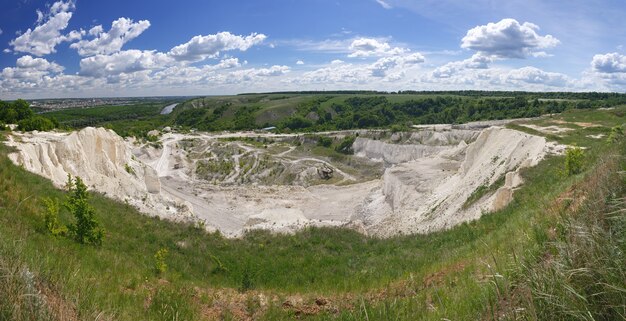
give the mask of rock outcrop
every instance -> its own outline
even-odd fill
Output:
[[[87,186],[91,189],[134,206],[144,213],[176,219],[183,219],[189,216],[189,212],[181,201],[163,197],[161,193],[161,185],[156,171],[152,168],[135,159],[123,139],[114,132],[103,128],[96,128],[88,127],[79,131],[68,133],[54,133],[36,132],[19,134],[15,133],[9,138],[8,145],[16,147],[17,151],[8,156],[15,164],[24,166],[27,170],[45,177],[51,180],[55,186],[61,188],[66,184],[68,175],[81,177]]]
[[[352,145],[355,155],[375,160],[383,161],[387,165],[399,164],[434,155],[449,149],[461,143],[469,143],[473,141],[478,137],[479,131],[473,130],[457,130],[443,131],[423,130],[423,131],[400,133],[394,133],[390,139],[393,143],[367,138],[358,137]]]

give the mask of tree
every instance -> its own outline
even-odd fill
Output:
[[[99,227],[99,223],[95,218],[95,209],[88,204],[88,196],[87,188],[80,177],[77,177],[73,180],[69,174],[67,184],[69,195],[64,205],[75,218],[76,221],[68,226],[68,233],[77,243],[86,244],[101,245],[104,234],[104,230]]]
[[[566,148],[565,163],[565,173],[569,176],[581,173],[583,168],[583,163],[584,151],[580,147]]]
[[[12,103],[13,108],[17,114],[18,115],[17,120],[20,120],[27,119],[34,116],[34,113],[27,102],[25,100],[19,99]]]
[[[42,131],[48,131],[53,129],[56,127],[53,121],[47,118],[39,116],[35,116],[18,121],[18,129],[22,131],[31,131],[35,130]]]

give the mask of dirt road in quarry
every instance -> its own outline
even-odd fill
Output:
[[[236,133],[210,134],[205,133],[193,134],[166,134],[161,137],[162,149],[156,149],[135,147],[133,153],[140,160],[155,169],[161,181],[162,193],[169,197],[185,201],[199,219],[211,230],[218,229],[227,236],[234,237],[241,235],[246,229],[263,228],[281,232],[290,232],[306,226],[339,226],[349,223],[351,216],[363,202],[370,191],[381,183],[374,181],[344,186],[324,185],[307,187],[284,185],[267,186],[234,184],[214,185],[193,175],[194,164],[180,143],[185,140],[216,141],[226,138],[238,138],[242,137],[274,139],[296,137],[301,135],[292,134],[250,133]],[[322,164],[333,169],[335,174],[341,177],[337,184],[342,184],[357,181],[355,177],[339,169],[330,162],[319,158],[309,157],[297,157],[288,154],[296,148],[292,146],[285,151],[274,155],[275,160],[292,164],[304,163]],[[242,169],[237,163],[242,153],[247,153],[256,158],[255,165],[260,157],[258,149],[233,140],[233,145],[242,150],[240,154],[231,155],[236,165],[232,172],[223,183],[234,183],[233,177],[238,177]],[[199,152],[207,152],[206,148]]]

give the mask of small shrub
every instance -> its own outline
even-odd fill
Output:
[[[158,136],[154,135],[147,135],[146,138],[147,141],[153,143],[154,143],[158,142],[159,138]]]
[[[252,289],[254,288],[253,275],[252,269],[251,268],[249,264],[245,266],[243,271],[242,274],[241,284],[239,289],[242,293]]]
[[[409,129],[409,127],[405,124],[395,124],[391,126],[390,129],[392,133],[403,132],[408,131]]]
[[[132,175],[136,175],[134,170],[129,164],[125,164],[125,168],[126,172],[127,172]]]
[[[75,218],[75,222],[68,226],[68,234],[77,242],[83,244],[101,245],[104,234],[104,230],[99,227],[99,223],[95,218],[95,210],[87,203],[88,197],[87,188],[80,177],[77,177],[73,180],[68,174],[68,185],[69,195],[64,205]]]
[[[610,132],[607,138],[607,142],[610,143],[614,143],[618,141],[621,136],[622,138],[623,134],[622,126],[615,126],[613,127],[612,127]]]
[[[167,257],[169,252],[166,248],[161,248],[156,252],[154,256],[155,262],[155,270],[158,274],[162,274],[166,272],[168,267],[165,261]]]
[[[335,149],[336,151],[341,153],[350,155],[354,153],[352,146],[355,140],[356,140],[356,136],[346,136]]]
[[[66,235],[68,230],[67,227],[61,225],[59,222],[58,213],[59,215],[60,205],[57,199],[44,198],[43,202],[45,206],[45,210],[43,215],[44,219],[44,223],[45,229],[49,232],[54,236],[62,236]]]
[[[319,136],[317,140],[317,145],[320,146],[325,147],[329,147],[331,146],[333,141],[332,138],[324,136]]]
[[[571,148],[567,148],[565,158],[565,173],[569,176],[581,173],[583,169],[583,163],[584,151],[579,147],[575,147]]]
[[[216,274],[223,273],[228,273],[229,271],[227,267],[223,264],[219,258],[214,255],[210,255],[210,257],[212,261],[214,264],[214,266],[212,270],[212,273]]]

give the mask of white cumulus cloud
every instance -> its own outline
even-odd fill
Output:
[[[528,66],[521,68],[512,70],[508,72],[505,76],[505,81],[514,84],[521,82],[532,84],[536,84],[549,86],[562,87],[566,86],[568,84],[569,78],[563,74],[551,72],[547,72],[542,70],[535,67]]]
[[[50,62],[45,59],[41,58],[34,58],[30,55],[26,55],[21,57],[17,59],[16,64],[16,68],[29,69],[43,71],[59,72],[63,71],[63,67],[53,62]]]
[[[361,57],[384,56],[397,55],[409,51],[403,48],[397,47],[392,47],[389,43],[373,38],[358,38],[353,40],[349,48],[352,52],[347,56],[352,57]]]
[[[383,77],[387,76],[387,72],[397,67],[406,67],[420,63],[425,61],[424,57],[419,53],[414,53],[407,55],[402,56],[384,57],[379,59],[369,67],[371,71],[372,76],[377,77]]]
[[[626,56],[618,53],[614,53],[600,54],[596,54],[593,58],[591,64],[594,71],[602,73],[626,73]]]
[[[560,43],[558,39],[550,35],[542,36],[538,34],[539,28],[537,25],[527,22],[520,24],[516,19],[504,19],[496,23],[490,23],[470,29],[462,40],[460,47],[473,50],[487,56],[492,56],[500,58],[524,58],[530,55],[546,55],[540,50],[554,47]]]
[[[63,71],[64,68],[56,63],[50,62],[43,58],[33,58],[30,54],[17,59],[16,63],[16,67],[5,67],[0,74],[2,79],[5,81],[11,81],[15,84],[29,83],[41,81],[42,78],[51,74],[57,74]]]
[[[493,60],[492,58],[488,57],[482,55],[478,53],[467,59],[460,61],[453,61],[439,67],[432,71],[432,76],[438,78],[448,78],[453,77],[457,73],[463,70],[468,69],[487,69],[489,65]]]
[[[55,46],[65,41],[72,41],[81,38],[81,33],[77,31],[70,32],[68,35],[61,34],[61,31],[67,28],[69,21],[72,17],[75,6],[73,1],[57,1],[49,8],[49,12],[45,17],[43,13],[38,12],[38,22],[41,22],[47,18],[48,19],[31,30],[30,28],[9,43],[13,48],[13,51],[18,52],[30,53],[37,56],[41,56],[56,52]]]
[[[161,69],[173,63],[173,59],[166,54],[154,51],[131,50],[127,50],[108,55],[97,55],[81,59],[80,64],[80,71],[81,75],[95,77],[100,77],[111,76],[123,73],[131,73],[140,71]]]
[[[93,40],[84,40],[71,44],[70,47],[76,49],[81,56],[89,56],[101,54],[111,54],[120,51],[123,45],[142,34],[147,29],[151,26],[149,20],[141,20],[135,23],[132,19],[126,18],[120,18],[112,22],[110,30],[105,33],[101,25],[96,26],[89,30],[89,34],[95,37]]]
[[[382,57],[372,63],[361,63],[357,64],[349,63],[339,60],[334,60],[325,66],[314,70],[305,72],[297,77],[288,80],[290,84],[307,85],[314,85],[318,84],[331,85],[360,85],[375,84],[381,82],[394,82],[405,80],[408,74],[413,74],[417,65],[425,61],[424,56],[419,53],[412,53],[388,57]]]
[[[168,54],[172,57],[180,61],[201,61],[207,58],[213,58],[219,56],[220,52],[234,50],[246,51],[253,46],[261,43],[268,37],[263,34],[253,33],[247,36],[235,35],[228,32],[219,32],[221,33],[203,36],[196,36],[186,43],[172,48]]]

